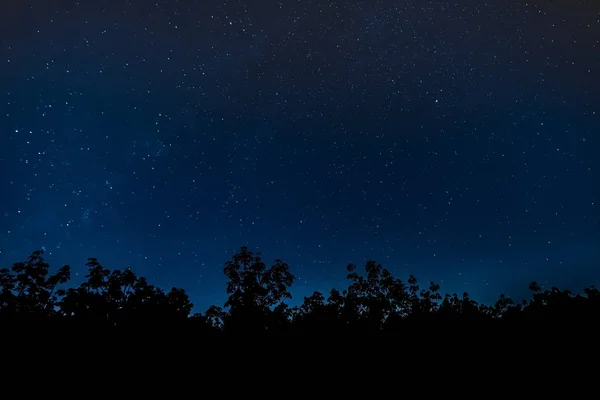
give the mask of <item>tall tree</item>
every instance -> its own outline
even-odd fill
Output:
[[[280,259],[276,259],[271,267],[267,267],[261,257],[260,253],[254,253],[244,246],[231,259],[225,263],[224,272],[228,279],[227,286],[227,292],[229,296],[224,306],[229,311],[224,325],[234,329],[261,330],[268,329],[270,320],[274,317],[273,310],[285,300],[292,297],[288,289],[293,284],[295,277],[289,270],[289,266]],[[283,307],[276,308],[280,314],[284,312]]]

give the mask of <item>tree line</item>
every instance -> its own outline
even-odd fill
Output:
[[[203,313],[192,314],[193,305],[184,289],[174,287],[167,291],[153,285],[129,269],[112,271],[103,267],[96,258],[88,258],[86,280],[76,287],[67,287],[70,279],[70,266],[65,266],[52,273],[40,250],[33,252],[28,260],[0,270],[0,322],[29,322],[111,327],[162,327],[191,329],[206,333],[321,333],[325,332],[380,333],[398,333],[416,320],[467,320],[490,321],[533,320],[591,320],[600,315],[600,291],[592,286],[578,294],[556,288],[544,290],[534,282],[529,285],[533,297],[518,303],[502,294],[492,306],[477,303],[467,294],[441,294],[439,285],[433,282],[423,287],[412,274],[406,282],[393,276],[390,271],[373,261],[367,261],[362,271],[351,263],[347,268],[348,287],[341,291],[333,288],[327,296],[317,291],[304,298],[300,305],[291,307],[285,301],[291,298],[289,290],[295,279],[286,263],[278,259],[269,267],[259,254],[242,247],[224,266],[223,271],[227,278],[227,300],[223,306],[212,306]]]

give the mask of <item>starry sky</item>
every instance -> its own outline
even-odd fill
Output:
[[[222,265],[242,244],[262,252],[266,260],[284,259],[298,279],[291,290],[296,302],[316,289],[345,288],[345,265],[374,259],[403,279],[414,273],[421,281],[436,280],[444,291],[468,292],[478,300],[491,303],[502,292],[515,297],[525,295],[530,280],[577,290],[600,281],[600,5],[593,1],[548,1],[298,0],[199,1],[183,0],[4,0],[0,18],[0,267],[9,266],[42,247],[53,266],[72,265],[75,283],[85,274],[85,259],[96,256],[108,269],[128,267],[162,287],[185,287],[199,312],[226,299]]]

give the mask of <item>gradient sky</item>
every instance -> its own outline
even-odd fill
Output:
[[[600,281],[600,6],[597,2],[551,1],[365,1],[188,1],[124,0],[98,1],[3,0],[0,17],[0,266],[6,267],[42,247],[52,265],[71,264],[76,282],[85,274],[86,257],[97,257],[108,269],[130,267],[161,287],[180,286],[187,290],[198,311],[224,300],[223,264],[242,244],[262,252],[266,260],[284,259],[298,278],[292,291],[296,301],[315,290],[345,287],[345,265],[375,259],[403,279],[411,273],[423,281],[436,280],[444,291],[468,292],[480,301],[491,302],[502,292],[519,298],[531,280],[577,290]]]

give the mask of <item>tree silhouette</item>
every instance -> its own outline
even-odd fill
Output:
[[[348,273],[347,277],[351,282],[347,290],[342,293],[345,297],[344,314],[344,319],[354,324],[359,330],[376,331],[381,329],[389,317],[400,317],[408,313],[411,306],[409,293],[404,282],[393,277],[389,271],[374,261],[368,261],[365,266],[366,278],[358,274],[356,265],[350,263],[347,267]]]
[[[49,275],[49,266],[43,258],[43,251],[39,250],[32,253],[27,261],[15,263],[10,270],[5,268],[0,270],[0,312],[4,317],[37,318],[53,316],[57,313],[56,307],[60,293],[57,289],[57,285],[67,282],[70,278],[70,266],[61,267],[54,275]]]
[[[227,286],[227,293],[229,297],[224,306],[229,312],[224,316],[225,322],[225,327],[231,330],[266,331],[273,325],[274,320],[279,318],[284,311],[280,303],[285,299],[290,299],[291,295],[288,289],[293,283],[295,278],[289,270],[289,266],[277,258],[271,267],[267,268],[259,253],[253,253],[244,246],[231,259],[225,263],[224,272],[228,279]]]
[[[87,265],[89,269],[86,279],[79,287],[67,289],[61,301],[61,310],[65,316],[93,322],[116,325],[134,321],[139,324],[143,322],[170,320],[171,322],[188,317],[193,306],[184,290],[173,287],[170,292],[166,293],[161,289],[149,284],[144,277],[139,278],[128,268],[123,271],[117,270],[111,271],[103,267],[96,258],[89,258]]]
[[[52,275],[41,251],[34,251],[26,261],[0,270],[0,321],[88,325],[106,328],[138,327],[149,333],[148,328],[180,328],[189,331],[191,341],[195,334],[210,335],[237,333],[290,334],[360,333],[365,334],[402,334],[422,320],[482,321],[545,320],[568,322],[596,320],[600,317],[600,291],[592,286],[577,294],[554,287],[546,290],[533,281],[529,286],[533,297],[518,304],[502,293],[492,306],[479,304],[466,293],[441,295],[439,285],[433,282],[423,289],[412,274],[405,283],[375,261],[367,261],[361,274],[354,263],[347,266],[348,287],[340,290],[333,288],[327,297],[320,292],[304,297],[302,303],[292,307],[285,301],[291,299],[289,290],[295,279],[286,263],[278,259],[268,268],[259,254],[242,247],[225,265],[223,271],[227,278],[227,300],[222,307],[213,305],[203,313],[190,314],[193,306],[184,289],[174,288],[167,292],[135,274],[131,269],[111,270],[104,268],[96,258],[88,258],[86,279],[78,285],[69,287],[70,267],[65,265]]]

